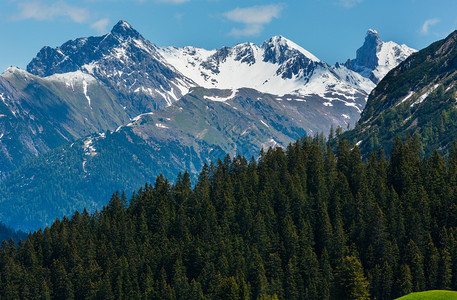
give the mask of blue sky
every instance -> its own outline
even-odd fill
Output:
[[[160,46],[183,46],[190,45],[210,49],[234,45],[238,43],[248,41],[260,44],[271,36],[282,35],[302,46],[321,59],[331,64],[355,57],[355,52],[362,44],[366,31],[371,28],[377,30],[384,41],[391,40],[418,49],[425,47],[432,42],[444,37],[457,28],[457,0],[293,0],[275,1],[253,0],[81,0],[0,0],[0,73],[11,65],[25,68],[27,64],[43,46],[58,46],[68,40],[80,37],[105,34],[119,19],[125,19],[146,38]]]

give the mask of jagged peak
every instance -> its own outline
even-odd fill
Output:
[[[120,20],[111,30],[111,34],[119,38],[123,39],[136,38],[140,38],[141,36],[138,31],[135,30],[129,23],[124,20]]]
[[[277,35],[270,38],[270,39],[264,42],[264,44],[271,44],[287,46],[296,45],[295,43],[281,35]]]
[[[383,42],[380,37],[378,31],[377,31],[373,29],[369,29],[366,34],[365,39],[365,43],[363,44],[373,45],[381,45]]]
[[[243,42],[245,43],[240,43],[235,45],[234,47],[233,45],[233,49],[239,49],[252,48],[250,49],[258,47],[257,45],[251,42]]]
[[[249,46],[253,47],[251,46],[256,46],[254,43],[250,42],[242,42],[244,43],[240,43],[234,46]]]
[[[118,21],[118,23],[113,27],[117,27],[115,26],[126,28],[133,29],[133,27],[126,21],[122,19],[123,20]]]
[[[271,37],[268,41],[267,39],[262,46],[263,49],[274,47],[274,48],[278,48],[282,47],[297,50],[311,60],[315,62],[320,62],[320,60],[314,55],[305,49],[294,42],[288,39],[281,35]]]
[[[272,37],[268,40],[271,41],[287,41],[288,39],[281,35],[277,35]]]
[[[380,37],[379,36],[379,34],[377,30],[372,29],[368,29],[366,36],[372,35]]]

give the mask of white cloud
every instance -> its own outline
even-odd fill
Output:
[[[348,8],[354,7],[356,5],[364,1],[362,0],[340,0],[336,3],[339,5]]]
[[[69,4],[64,1],[55,1],[52,3],[36,0],[32,1],[26,1],[18,3],[19,13],[15,18],[21,20],[29,19],[33,19],[41,21],[48,20],[52,20],[59,17],[68,18],[72,20],[73,22],[82,23],[88,20],[90,15],[89,10],[75,6]]]
[[[107,27],[109,23],[109,19],[108,18],[105,18],[101,19],[91,25],[91,28],[95,29],[99,33],[103,33],[107,32]]]
[[[227,12],[223,15],[229,20],[235,22],[244,24],[245,27],[241,29],[233,28],[229,35],[238,36],[249,36],[258,35],[263,29],[265,25],[270,23],[274,19],[279,17],[282,10],[284,6],[280,4],[275,5],[271,4],[272,5],[255,6],[247,8],[237,8]]]
[[[257,35],[261,33],[263,29],[263,25],[261,24],[250,24],[248,25],[247,25],[242,29],[233,28],[230,32],[229,35],[236,36],[236,37],[245,36],[253,36]]]
[[[425,21],[421,28],[421,33],[424,34],[428,34],[429,32],[430,26],[434,25],[440,22],[440,20],[435,18],[433,19],[429,19]]]

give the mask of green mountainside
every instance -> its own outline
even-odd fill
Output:
[[[101,132],[111,129],[128,122],[130,114],[137,115],[137,111],[130,108],[126,110],[120,104],[119,95],[115,95],[104,85],[94,80],[91,76],[80,73],[75,73],[42,78],[18,69],[10,68],[0,76],[0,99],[0,170],[0,181],[13,170],[33,158],[52,149],[95,132]]]
[[[141,115],[129,123],[114,130],[92,135],[49,152],[26,164],[7,177],[0,186],[0,219],[12,227],[25,230],[38,228],[49,224],[56,218],[85,207],[90,211],[101,208],[106,202],[113,190],[125,190],[129,193],[162,174],[169,178],[175,178],[181,172],[188,170],[194,180],[205,163],[215,162],[229,153],[232,157],[239,154],[249,157],[258,155],[261,148],[283,146],[307,134],[303,129],[311,121],[302,115],[303,104],[295,101],[278,101],[276,96],[261,93],[248,89],[239,89],[232,99],[233,90],[209,90],[198,88],[173,105],[163,110]],[[224,99],[227,101],[214,101],[214,99]]]
[[[78,212],[30,235],[26,241],[19,244],[5,242],[0,249],[0,297],[7,299],[236,299],[337,299],[341,300],[374,299],[390,300],[412,292],[437,289],[457,289],[457,145],[447,161],[437,153],[425,160],[420,154],[420,144],[414,139],[396,142],[388,161],[383,154],[372,155],[366,163],[362,162],[360,150],[344,141],[340,142],[336,156],[317,139],[309,138],[286,147],[261,153],[258,161],[249,161],[243,157],[229,158],[204,168],[193,189],[188,172],[178,176],[174,185],[161,176],[129,197],[121,193],[114,194],[106,206],[98,213]]]
[[[412,55],[396,68],[389,72],[372,92],[360,119],[354,129],[343,134],[342,138],[358,144],[363,153],[367,154],[382,147],[387,151],[391,149],[397,136],[404,138],[415,133],[419,136],[423,144],[424,153],[429,155],[436,149],[445,152],[457,137],[457,109],[456,105],[457,61],[457,30],[447,37]]]

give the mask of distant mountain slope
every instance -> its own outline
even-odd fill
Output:
[[[239,44],[233,47],[226,47],[216,50],[209,50],[193,47],[186,47],[182,48],[172,47],[158,48],[161,55],[180,72],[201,86],[208,88],[233,89],[245,87],[252,88],[265,93],[280,95],[291,95],[302,98],[304,102],[310,99],[319,99],[322,104],[330,108],[335,105],[341,108],[324,111],[323,115],[332,117],[334,121],[330,122],[320,122],[316,132],[323,131],[327,133],[331,125],[342,126],[348,123],[354,124],[358,120],[358,116],[365,106],[368,95],[382,77],[393,68],[416,51],[404,45],[399,45],[393,42],[383,42],[376,31],[369,29],[364,44],[357,52],[357,58],[353,60],[348,60],[346,64],[329,65],[298,45],[282,36],[276,36],[266,41],[260,46],[250,43]],[[341,119],[342,115],[351,117]],[[353,112],[357,113],[353,118]]]
[[[10,68],[0,75],[0,181],[7,174],[32,158],[66,143],[94,132],[101,132],[112,129],[129,121],[129,114],[119,102],[119,97],[92,76],[79,71],[63,74],[58,74],[45,78],[40,78],[20,69]]]
[[[145,39],[125,21],[121,21],[105,36],[76,39],[55,48],[44,47],[27,67],[28,72],[14,68],[7,70],[0,78],[0,155],[0,219],[19,228],[34,228],[47,224],[57,217],[83,207],[93,210],[100,207],[108,197],[101,191],[132,190],[162,172],[172,179],[181,171],[188,170],[195,176],[204,164],[229,154],[241,154],[249,157],[263,148],[282,146],[306,134],[313,135],[320,132],[328,132],[331,126],[353,124],[358,119],[374,82],[340,64],[330,66],[299,46],[281,36],[273,37],[260,46],[248,43],[211,51],[195,48],[160,48]]]
[[[64,144],[92,133],[115,129],[119,126],[127,123],[137,115],[166,107],[188,92],[190,87],[197,85],[178,72],[161,57],[155,45],[146,40],[124,20],[115,25],[110,33],[100,37],[82,38],[67,42],[56,48],[44,47],[30,63],[26,71],[11,67],[0,76],[0,152],[0,181],[13,170],[32,158]]]
[[[102,207],[112,190],[125,190],[129,192],[162,173],[169,178],[175,178],[179,172],[186,170],[190,171],[194,179],[205,163],[215,162],[227,154],[235,155],[240,154],[249,157],[256,155],[261,148],[283,146],[307,134],[303,129],[309,121],[302,117],[301,102],[283,99],[279,101],[275,95],[263,94],[251,89],[225,90],[194,88],[192,92],[173,105],[163,110],[138,116],[129,123],[112,132],[93,135],[49,152],[18,169],[3,182],[0,188],[0,219],[14,228],[33,229],[48,224],[58,217],[86,207],[91,211]]]
[[[457,30],[447,37],[412,55],[386,76],[371,93],[364,111],[355,129],[343,134],[342,137],[358,143],[363,151],[368,152],[383,146],[387,151],[391,148],[396,135],[403,137],[409,134],[417,133],[421,139],[426,154],[435,149],[445,150],[457,137],[456,82],[457,84]]]

